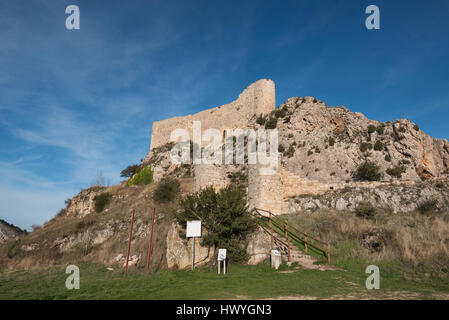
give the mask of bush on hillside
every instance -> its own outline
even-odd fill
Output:
[[[364,152],[368,150],[372,150],[373,147],[371,143],[364,142],[360,145],[360,149],[363,153]]]
[[[436,200],[429,200],[419,205],[418,209],[420,213],[425,215],[429,214],[433,212],[437,212],[438,211],[437,202]]]
[[[396,166],[392,168],[388,168],[386,171],[387,174],[393,177],[397,178],[401,178],[402,174],[406,172],[406,167],[402,165],[400,166]]]
[[[378,181],[380,180],[382,176],[379,166],[378,166],[373,163],[369,161],[366,161],[358,167],[355,173],[355,177],[354,178],[361,181]]]
[[[181,189],[179,180],[171,177],[167,177],[169,178],[163,178],[158,184],[154,192],[153,197],[154,200],[159,203],[167,203],[172,201],[176,199],[176,198],[179,194]]]
[[[260,125],[264,125],[265,124],[267,119],[265,115],[262,114],[258,116],[256,120],[256,123]]]
[[[368,133],[370,134],[376,131],[377,127],[376,129],[376,126],[372,125],[369,125],[368,128]]]
[[[94,207],[96,212],[98,213],[102,212],[108,203],[109,203],[112,196],[111,194],[106,192],[107,193],[102,193],[97,195],[93,198],[94,202]]]
[[[384,146],[383,147],[383,143],[381,141],[377,140],[374,146],[374,150],[378,151],[382,151]]]
[[[151,167],[147,166],[143,168],[131,178],[128,180],[127,185],[145,185],[149,184],[153,182],[153,173],[154,173]]]
[[[265,129],[275,129],[277,127],[277,123],[278,119],[277,117],[271,117],[266,121],[265,125]]]
[[[368,202],[362,202],[358,204],[355,211],[357,216],[361,217],[362,218],[372,218],[376,213],[376,209]]]
[[[385,126],[384,124],[380,124],[377,128],[376,130],[379,135],[383,135],[384,134]]]
[[[177,213],[177,221],[184,229],[188,220],[202,220],[202,226],[208,231],[202,235],[202,245],[207,246],[214,246],[217,248],[227,248],[229,259],[233,261],[244,261],[247,257],[245,249],[241,246],[247,235],[256,230],[256,223],[247,210],[245,192],[237,186],[230,185],[216,193],[213,187],[208,187],[198,192],[185,196],[180,202],[180,206],[181,210]]]
[[[131,165],[129,166],[125,169],[121,171],[120,176],[121,177],[123,177],[127,178],[131,177],[139,172],[142,168],[142,166],[141,165],[135,164],[136,165]]]

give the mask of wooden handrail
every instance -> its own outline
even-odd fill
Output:
[[[258,215],[263,218],[268,219],[269,231],[259,223],[259,224],[265,231],[271,235],[271,241],[273,241],[273,231],[279,234],[283,233],[289,243],[291,237],[295,238],[304,244],[305,250],[307,252],[309,246],[317,250],[322,252],[327,258],[329,265],[330,263],[330,243],[317,239],[302,231],[290,225],[285,221],[279,217],[275,216],[269,211],[261,209],[255,208],[252,210]],[[321,248],[321,247],[310,242],[310,239],[326,246],[326,248]],[[268,216],[264,215],[259,212],[260,211],[270,214]],[[303,238],[291,230],[292,229],[303,236],[305,237]],[[277,238],[282,244],[287,246],[283,241]],[[273,227],[276,226],[280,231],[277,230]],[[291,246],[288,243],[288,248]]]
[[[291,228],[305,236],[306,236],[312,239],[325,245],[327,245],[327,242],[321,240],[316,238],[312,237],[305,232],[302,231],[292,226],[290,226]],[[280,221],[285,224],[287,224],[287,222],[276,216],[275,216],[270,212],[269,211],[257,208],[254,209],[259,215],[264,216],[258,212],[261,211],[266,212],[272,214],[272,219],[274,218],[279,220]]]

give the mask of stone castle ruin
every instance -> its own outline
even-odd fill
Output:
[[[360,113],[352,112],[344,107],[329,107],[323,102],[312,97],[290,98],[277,109],[275,99],[275,85],[272,80],[262,79],[252,84],[240,94],[237,100],[225,105],[205,110],[195,114],[154,122],[152,127],[151,148],[143,163],[153,166],[155,181],[179,169],[180,165],[176,165],[171,161],[169,153],[174,144],[170,139],[171,133],[176,129],[186,129],[192,138],[194,121],[200,121],[202,133],[209,129],[217,129],[225,135],[226,129],[253,129],[264,128],[256,119],[262,115],[269,118],[282,109],[283,116],[276,116],[280,144],[289,152],[280,150],[278,168],[275,174],[267,175],[260,174],[259,165],[199,164],[192,164],[190,174],[194,176],[194,192],[209,185],[219,189],[233,182],[233,177],[238,175],[245,180],[249,207],[268,210],[275,214],[285,213],[291,210],[293,198],[303,195],[321,195],[331,190],[335,191],[349,187],[374,188],[388,184],[412,185],[424,179],[440,177],[447,174],[449,165],[449,145],[446,140],[434,139],[419,130],[416,125],[405,119],[384,123],[368,119]],[[384,174],[381,181],[369,182],[354,181],[353,176],[356,167],[368,159],[378,164],[385,173],[394,165],[401,166],[402,173],[397,177]],[[372,149],[373,142],[377,142],[377,148]],[[376,127],[375,132],[370,132],[370,127]],[[368,146],[368,150],[363,150],[363,144]]]

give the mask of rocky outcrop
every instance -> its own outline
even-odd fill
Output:
[[[290,98],[278,108],[282,111],[278,120],[279,140],[285,150],[281,161],[285,169],[299,177],[326,183],[335,183],[353,180],[355,171],[358,165],[368,160],[379,166],[383,181],[397,180],[406,181],[420,181],[424,179],[447,176],[449,167],[449,141],[432,138],[419,129],[417,125],[405,119],[384,123],[368,119],[360,113],[351,111],[344,107],[329,107],[323,102],[311,97],[303,98]],[[399,176],[390,176],[386,171],[396,166],[402,166],[405,171]],[[291,153],[286,151],[292,146]]]
[[[17,240],[21,237],[25,235],[26,235],[26,231],[22,230],[14,225],[10,224],[3,220],[0,220],[0,243],[3,243],[12,240]]]
[[[76,216],[81,218],[87,215],[95,212],[95,206],[94,197],[102,191],[103,187],[99,186],[94,186],[81,191],[78,195],[77,195],[71,199],[66,209],[66,214],[69,215]]]
[[[249,257],[248,262],[249,265],[255,265],[260,263],[269,258],[271,249],[270,246],[270,238],[268,234],[260,228],[256,232],[250,235],[247,240],[247,244],[246,251]]]
[[[279,135],[280,166],[274,175],[262,176],[246,164],[242,165],[176,166],[170,161],[170,151],[172,144],[167,143],[153,148],[142,163],[153,166],[156,181],[165,175],[175,174],[188,169],[189,173],[194,175],[195,191],[210,185],[219,188],[234,182],[232,178],[244,176],[246,182],[241,184],[248,187],[249,205],[271,210],[275,215],[292,210],[292,202],[288,199],[303,195],[321,195],[330,190],[341,189],[347,187],[362,188],[363,181],[356,175],[358,166],[366,162],[372,163],[378,168],[380,184],[418,184],[426,180],[447,179],[449,174],[449,144],[447,140],[434,139],[426,134],[415,124],[406,119],[400,119],[393,122],[381,122],[368,119],[361,113],[351,111],[343,106],[329,107],[324,102],[312,97],[295,97],[289,99],[274,110],[263,108],[264,112],[255,111],[252,117],[246,117],[245,121],[227,122],[228,128],[265,128],[268,122],[272,129],[274,122]],[[427,198],[425,192],[419,194],[424,198],[416,199],[414,191],[404,202],[414,202],[415,207]],[[204,110],[200,120],[211,128],[210,114],[215,109]],[[411,210],[412,206],[399,205],[393,202],[393,210]],[[339,207],[351,208],[354,204],[339,200]],[[380,185],[370,183],[365,187],[375,190]],[[190,130],[191,124],[187,122],[188,116],[182,124]],[[301,203],[297,208],[313,205],[309,203]],[[379,205],[384,206],[383,197],[379,197]],[[221,123],[217,128],[224,129]]]
[[[426,203],[434,203],[436,209],[447,209],[449,206],[449,195],[448,182],[439,181],[435,183],[430,182],[413,184],[388,184],[378,185],[374,188],[352,187],[349,185],[345,188],[333,191],[329,191],[321,195],[304,195],[291,198],[288,200],[287,213],[294,213],[305,210],[311,212],[325,208],[333,208],[339,210],[355,210],[360,203],[369,203],[374,207],[382,208],[389,211],[395,212],[408,212],[416,210]]]
[[[177,224],[173,223],[168,231],[166,243],[167,243],[166,257],[168,268],[184,269],[191,266],[192,258],[192,239],[187,240],[180,238],[179,233],[180,228]],[[200,245],[200,239],[195,239],[195,266],[198,266],[206,264],[214,258],[215,252],[214,248],[204,247]]]

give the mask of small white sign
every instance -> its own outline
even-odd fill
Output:
[[[218,261],[224,261],[226,258],[226,251],[227,253],[226,249],[219,249],[218,254]]]
[[[195,220],[193,221],[187,221],[187,227],[186,234],[187,238],[194,237],[201,237],[201,221],[199,220]]]

